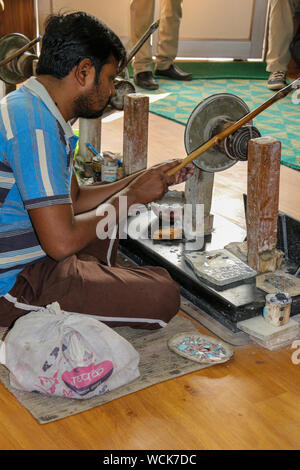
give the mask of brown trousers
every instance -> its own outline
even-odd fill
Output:
[[[267,64],[266,70],[269,72],[274,72],[278,71],[287,72],[291,55],[289,47],[294,35],[294,23],[293,18],[296,11],[299,11],[300,7],[300,0],[268,0],[268,6],[265,33],[263,48],[263,60],[265,60]]]
[[[155,62],[156,64],[155,68],[162,70],[168,69],[175,59],[177,54],[178,48],[179,32],[182,15],[182,0],[160,0],[160,22],[158,30],[158,40],[156,54],[153,53],[152,47],[149,38],[135,56],[133,63],[134,75],[141,72],[152,70],[152,55],[156,56]],[[155,0],[130,0],[131,35],[132,48],[149,27],[154,20],[155,4]]]
[[[57,301],[63,311],[94,315],[109,326],[126,326],[151,329],[164,327],[178,311],[180,303],[179,288],[164,268],[158,267],[114,267],[117,251],[118,241],[112,242],[108,240],[97,240],[77,255],[70,256],[61,261],[57,261],[47,258],[27,267],[20,273],[14,286],[8,294],[0,298],[0,326],[5,327],[12,326],[15,320],[28,312]],[[90,256],[98,259],[84,260]],[[109,252],[111,261],[106,260]]]

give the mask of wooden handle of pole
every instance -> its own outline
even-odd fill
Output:
[[[183,159],[181,163],[171,169],[167,173],[167,175],[171,176],[175,174],[182,168],[197,158],[206,151],[215,145],[219,144],[221,141],[231,134],[232,134],[245,124],[251,120],[274,103],[280,99],[284,97],[293,90],[300,87],[300,79],[297,79],[275,94],[268,100],[251,112],[247,114],[238,121],[228,127],[196,149]]]
[[[196,149],[185,158],[183,159],[181,163],[171,169],[167,172],[167,175],[171,176],[175,174],[181,169],[189,163],[193,161],[193,160],[197,158],[206,151],[218,143],[220,140],[217,134],[216,136],[212,138],[208,141],[198,148]]]

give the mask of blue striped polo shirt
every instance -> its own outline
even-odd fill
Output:
[[[15,283],[18,275],[25,267],[43,258],[46,254],[40,245],[29,217],[28,210],[45,206],[60,204],[71,204],[70,190],[73,167],[72,163],[75,148],[78,138],[73,134],[72,127],[63,118],[57,107],[43,85],[38,82],[35,77],[31,77],[21,88],[9,94],[0,101],[0,296],[8,293]]]

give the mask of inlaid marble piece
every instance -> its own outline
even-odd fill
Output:
[[[232,348],[218,339],[200,334],[180,333],[171,338],[168,342],[169,348],[174,352],[184,357],[193,361],[207,364],[214,363],[221,363],[230,359],[234,353]]]
[[[257,276],[256,281],[256,287],[268,293],[287,292],[291,297],[295,296],[300,295],[300,278],[297,277],[283,271],[278,270],[274,272],[266,273]]]
[[[225,249],[221,250],[215,250],[207,252],[198,251],[184,254],[184,258],[189,265],[194,271],[199,278],[205,279],[214,284],[222,286],[225,285],[249,278],[253,277],[258,273],[231,253]]]

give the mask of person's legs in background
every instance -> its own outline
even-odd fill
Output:
[[[130,13],[131,39],[132,47],[136,44],[141,37],[150,26],[154,19],[154,14],[155,0],[130,0]],[[134,81],[136,85],[146,89],[155,90],[153,89],[158,89],[159,85],[155,80],[152,74],[152,47],[149,38],[137,53],[133,61]]]
[[[158,36],[158,44],[157,46],[155,74],[168,77],[169,78],[177,80],[192,80],[192,74],[189,74],[183,71],[177,66],[174,63],[178,51],[179,31],[182,14],[182,0],[161,0],[160,21]]]
[[[268,9],[268,18],[267,22],[264,49],[264,58],[267,63],[266,69],[270,74],[268,81],[268,88],[272,90],[277,90],[283,88],[286,84],[286,74],[291,56],[289,47],[294,35],[294,23],[293,19],[297,5],[299,4],[299,0],[269,0]]]

